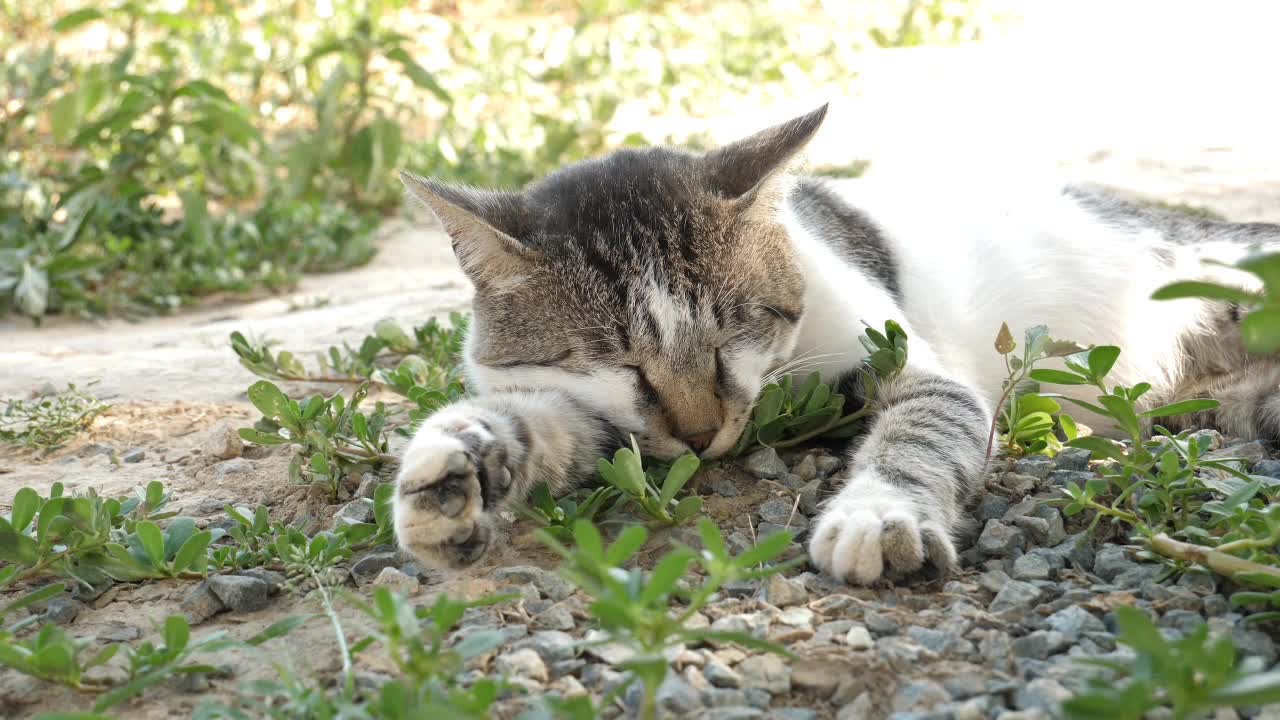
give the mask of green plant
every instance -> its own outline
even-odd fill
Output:
[[[1062,708],[1067,720],[1140,720],[1157,708],[1167,708],[1175,720],[1209,717],[1213,709],[1265,705],[1280,701],[1280,672],[1263,672],[1263,665],[1239,660],[1230,635],[1210,641],[1208,626],[1204,624],[1177,640],[1166,640],[1144,610],[1122,607],[1115,610],[1120,629],[1118,642],[1135,650],[1137,656],[1128,661],[1091,659],[1083,662],[1110,671],[1089,679],[1084,692],[1065,702]]]
[[[651,573],[637,568],[623,568],[647,542],[648,534],[642,525],[627,526],[607,548],[597,529],[587,521],[577,521],[572,528],[574,547],[568,547],[548,531],[539,531],[539,539],[565,560],[559,573],[592,598],[589,610],[607,636],[607,642],[619,642],[634,653],[620,665],[630,673],[630,682],[638,681],[644,686],[640,718],[657,718],[657,691],[668,671],[668,662],[663,653],[679,643],[732,642],[753,649],[790,656],[784,648],[748,634],[690,627],[689,622],[727,582],[766,577],[803,562],[804,558],[767,566],[789,548],[794,538],[787,532],[771,534],[751,549],[732,557],[717,526],[704,518],[697,527],[702,546],[701,553],[681,545],[657,560]],[[704,575],[701,584],[686,590],[681,583],[692,566],[696,565]],[[675,602],[683,602],[684,609],[672,608]]]
[[[28,400],[12,399],[5,402],[3,411],[0,415],[0,440],[44,452],[58,448],[74,436],[88,429],[96,418],[110,408],[87,391],[78,388],[73,384],[68,384],[66,389],[53,393],[42,393]]]
[[[599,460],[598,471],[601,479],[609,486],[615,489],[627,500],[651,518],[667,525],[681,525],[701,511],[702,499],[694,495],[677,501],[675,497],[697,470],[700,464],[697,456],[690,453],[679,458],[669,467],[659,483],[657,478],[650,478],[643,466],[640,451],[633,436],[631,449],[623,448],[617,450],[612,463],[603,458]]]
[[[620,490],[613,486],[584,489],[558,499],[553,498],[547,485],[543,483],[533,488],[525,505],[518,508],[521,515],[538,524],[548,533],[565,544],[572,542],[572,526],[579,520],[594,522],[597,516],[611,514],[627,501],[626,497]]]
[[[1064,486],[1064,513],[1069,516],[1088,510],[1095,512],[1094,526],[1104,517],[1130,529],[1151,556],[1169,564],[1174,572],[1195,564],[1227,576],[1248,587],[1280,588],[1280,557],[1275,548],[1280,536],[1280,511],[1272,506],[1280,488],[1274,479],[1244,474],[1230,458],[1205,458],[1208,438],[1186,435],[1176,436],[1156,425],[1157,438],[1147,438],[1142,423],[1165,417],[1212,410],[1219,403],[1209,399],[1189,399],[1142,411],[1138,402],[1151,387],[1147,383],[1107,390],[1105,378],[1121,352],[1113,346],[1102,346],[1064,358],[1067,370],[1034,369],[1029,376],[1035,381],[1071,385],[1092,385],[1101,392],[1094,403],[1068,397],[1063,398],[1111,420],[1130,437],[1126,443],[1096,436],[1083,436],[1070,440],[1066,445],[1088,449],[1095,458],[1112,461],[1101,466],[1101,477]],[[1263,601],[1264,594],[1248,591],[1232,600],[1239,606]]]
[[[898,374],[905,366],[907,359],[907,335],[896,321],[888,320],[882,333],[869,326],[859,340],[868,353],[857,377],[864,403],[862,407],[844,415],[844,396],[822,381],[818,372],[811,373],[802,384],[794,387],[791,372],[815,359],[807,356],[798,357],[774,371],[774,375],[786,374],[776,383],[767,383],[756,402],[753,414],[735,448],[734,456],[760,447],[787,448],[815,439],[852,437],[862,430],[862,419],[873,410],[877,384]]]
[[[248,388],[249,399],[263,415],[252,428],[241,428],[238,434],[246,441],[262,445],[292,444],[297,448],[289,470],[290,479],[297,483],[317,483],[328,487],[335,499],[344,480],[353,468],[377,465],[389,459],[384,434],[387,413],[382,403],[377,403],[374,411],[367,416],[358,410],[368,391],[368,383],[361,383],[353,392],[349,402],[339,392],[328,398],[317,393],[300,403],[291,399],[270,381],[259,381]]]
[[[988,457],[992,454],[998,431],[1000,445],[1007,454],[1014,456],[1037,453],[1056,454],[1062,445],[1055,433],[1055,426],[1062,431],[1067,440],[1073,439],[1080,434],[1071,416],[1061,412],[1061,405],[1052,398],[1041,395],[1027,385],[1035,383],[1028,378],[1036,362],[1049,358],[1062,357],[1080,352],[1084,349],[1072,341],[1051,340],[1046,327],[1042,325],[1027,329],[1021,357],[1011,355],[1017,346],[1006,323],[1002,323],[995,342],[995,350],[1003,356],[1008,377],[1002,382],[1002,393],[988,440]]]
[[[1203,298],[1233,303],[1248,311],[1240,322],[1240,331],[1246,348],[1253,353],[1280,353],[1280,253],[1259,253],[1246,256],[1233,265],[1213,262],[1207,264],[1234,268],[1257,276],[1263,286],[1261,291],[1249,291],[1212,282],[1194,281],[1175,282],[1159,289],[1151,296],[1157,300],[1168,300],[1186,298]]]
[[[41,616],[34,614],[0,631],[0,665],[37,678],[65,685],[78,690],[97,690],[99,685],[84,678],[86,672],[109,661],[121,647],[111,643],[89,657],[84,655],[91,643],[74,639],[55,624],[49,623],[25,639],[19,639],[18,634],[23,628],[38,621]],[[0,610],[0,624],[13,612],[46,601],[64,593],[66,589],[61,583],[53,583],[14,600]]]

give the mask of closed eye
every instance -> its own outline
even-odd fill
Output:
[[[637,379],[640,390],[646,401],[655,405],[661,405],[661,400],[655,388],[650,382],[641,367],[632,365],[624,366],[633,371]]]
[[[728,379],[727,372],[722,356],[721,348],[717,347],[715,351],[716,378],[715,382],[717,387],[723,387]]]
[[[548,367],[559,366],[573,355],[573,350],[566,350],[557,355],[541,359],[529,359],[525,358],[511,359],[495,362],[483,363],[492,367],[501,368],[530,367]],[[567,367],[562,369],[570,370]]]

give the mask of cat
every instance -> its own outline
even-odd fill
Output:
[[[992,344],[1002,321],[1018,329],[1046,323],[1056,337],[1126,348],[1111,374],[1114,383],[1155,383],[1146,399],[1154,405],[1208,394],[1222,402],[1220,409],[1164,423],[1169,427],[1212,426],[1232,436],[1280,438],[1280,361],[1245,354],[1239,331],[1242,308],[1219,301],[1150,301],[1152,290],[1172,280],[1210,277],[1253,288],[1243,274],[1201,264],[1201,256],[1231,263],[1255,244],[1280,242],[1280,225],[1222,223],[1132,204],[1095,189],[1057,186],[1046,193],[1016,186],[1004,194],[973,193],[961,183],[933,190],[917,175],[902,183],[861,180],[840,183],[797,175],[798,158],[827,115],[825,107],[702,155],[663,147],[624,150],[569,166],[517,192],[481,190],[404,174],[407,189],[439,218],[476,293],[463,361],[470,395],[427,418],[404,451],[394,500],[398,542],[429,565],[470,566],[496,541],[495,512],[543,481],[558,492],[594,475],[598,459],[636,439],[644,455],[667,460],[691,451],[716,459],[735,447],[762,386],[788,372],[843,378],[842,391],[856,399],[863,327],[897,319],[910,338],[908,366],[879,388],[869,429],[851,444],[835,493],[824,501],[807,544],[816,567],[845,582],[864,584],[910,577],[928,565],[948,573],[958,565],[955,541],[988,468],[988,436],[1005,369]],[[1097,417],[1082,419],[1102,433],[1109,428]]]

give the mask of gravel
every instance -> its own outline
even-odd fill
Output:
[[[257,577],[238,575],[211,575],[207,582],[211,591],[227,609],[238,612],[251,612],[261,610],[270,605],[271,587],[267,582]]]

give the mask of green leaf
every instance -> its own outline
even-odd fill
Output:
[[[1066,371],[1050,369],[1032,369],[1029,375],[1035,381],[1040,382],[1064,385],[1081,385],[1090,384],[1087,379],[1079,375]]]
[[[1123,446],[1112,440],[1096,436],[1082,436],[1068,441],[1065,445],[1090,450],[1095,457],[1109,458],[1123,462],[1127,459]]]
[[[242,439],[248,442],[259,445],[279,445],[289,443],[290,441],[278,435],[264,433],[255,429],[247,428],[240,428],[237,432]]]
[[[696,472],[700,464],[698,457],[692,453],[688,453],[677,459],[670,468],[664,481],[659,500],[660,507],[665,509],[668,505]]]
[[[1151,297],[1155,300],[1168,300],[1186,298],[1204,298],[1228,301],[1243,305],[1251,305],[1259,301],[1259,296],[1241,289],[1206,282],[1192,281],[1182,281],[1165,285],[1154,292]]]
[[[1090,372],[1094,378],[1099,379],[1107,375],[1120,355],[1120,348],[1115,346],[1099,346],[1091,349],[1088,354],[1087,359]]]
[[[255,383],[248,388],[247,395],[250,401],[265,417],[274,418],[281,414],[288,401],[287,397],[279,388],[269,381],[262,380]]]
[[[5,606],[0,611],[0,616],[9,614],[19,609],[44,602],[66,592],[66,587],[60,582],[54,582],[26,594]]]
[[[25,531],[35,516],[41,504],[40,496],[33,488],[23,487],[14,495],[10,517],[13,530],[20,533]]]
[[[1079,431],[1077,425],[1071,416],[1061,413],[1058,417],[1058,423],[1068,441],[1073,440],[1079,437]]]
[[[191,535],[178,550],[173,560],[173,572],[178,573],[188,570],[199,573],[204,571],[207,549],[212,540],[212,533],[206,530]]]
[[[683,577],[693,559],[693,555],[689,551],[675,550],[664,556],[657,564],[649,575],[647,581],[639,599],[641,603],[647,606],[652,605],[669,596],[675,588],[678,580]]]
[[[594,551],[590,551],[594,557],[602,557],[605,563],[611,566],[620,566],[633,556],[646,542],[648,534],[646,529],[641,525],[630,525],[621,532],[617,538],[602,555]],[[584,524],[594,530],[596,529],[589,523],[581,520],[574,523],[575,540],[579,546],[585,549],[580,538],[578,538],[578,524]]]
[[[785,400],[786,394],[782,388],[775,385],[771,385],[765,389],[754,410],[753,419],[758,426],[764,426],[777,418]]]
[[[1112,395],[1102,395],[1097,400],[1108,410],[1108,414],[1112,417],[1133,437],[1139,437],[1141,433],[1140,423],[1131,403],[1127,399]]]
[[[749,567],[767,562],[782,554],[792,544],[794,537],[792,533],[785,531],[771,534],[762,539],[754,546],[734,558],[736,564],[740,567]]]
[[[1260,706],[1280,702],[1280,672],[1249,674],[1213,691],[1209,696],[1210,702],[1220,705],[1239,706]]]
[[[794,657],[786,648],[778,644],[763,640],[746,633],[731,631],[708,630],[682,630],[680,636],[688,640],[713,641],[724,643],[734,643],[749,649],[772,653],[789,658]]]
[[[420,65],[401,47],[395,47],[386,52],[386,57],[399,63],[414,84],[428,90],[444,103],[452,103],[452,97],[435,79],[433,75],[426,70]]]
[[[1177,402],[1155,408],[1139,413],[1140,417],[1157,418],[1187,414],[1215,409],[1219,406],[1219,401],[1210,399],[1191,399]]]
[[[247,645],[256,646],[261,645],[268,641],[288,634],[308,621],[312,617],[308,615],[288,616],[276,622],[246,641]]]
[[[53,25],[53,31],[60,33],[68,32],[91,22],[105,17],[101,10],[94,8],[82,8],[82,9],[71,12],[57,20]]]
[[[682,524],[699,513],[702,508],[702,498],[695,496],[691,496],[683,499],[678,503],[672,512],[673,518],[676,524]]]
[[[169,655],[173,656],[185,649],[189,641],[190,629],[186,618],[180,614],[166,616],[164,624],[164,634],[165,650]]]
[[[135,525],[135,532],[142,548],[151,562],[153,567],[160,568],[164,566],[164,539],[161,531],[152,521],[141,521]]]
[[[1268,354],[1280,351],[1280,306],[1269,306],[1249,312],[1240,324],[1241,332],[1246,347],[1249,351],[1260,354]]]
[[[186,517],[172,519],[164,532],[165,539],[163,556],[166,560],[174,558],[180,549],[196,532],[194,519]]]

